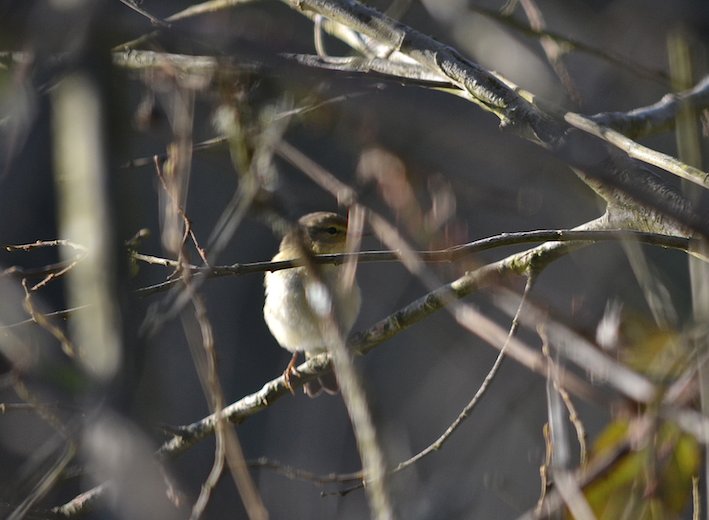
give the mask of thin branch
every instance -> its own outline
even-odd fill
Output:
[[[64,247],[73,249],[78,252],[73,259],[69,259],[35,268],[28,268],[17,266],[12,266],[5,269],[0,273],[0,277],[5,276],[13,276],[25,279],[30,277],[45,276],[42,280],[33,286],[30,290],[35,291],[45,286],[52,281],[62,276],[71,270],[81,261],[85,258],[88,252],[86,246],[64,239],[57,239],[53,240],[38,240],[32,243],[20,244],[13,245],[11,244],[1,246],[9,252],[20,251],[28,252],[35,249],[51,247]]]
[[[22,279],[22,285],[25,295],[23,306],[34,322],[49,333],[58,341],[61,346],[62,350],[68,357],[73,358],[76,356],[76,350],[72,342],[67,336],[61,328],[55,325],[44,315],[36,309],[33,303],[30,289],[28,289],[26,280]]]
[[[75,266],[84,257],[78,255],[75,259],[63,261],[34,268],[29,268],[18,266],[11,266],[0,272],[0,277],[6,276],[10,276],[22,278],[32,278],[42,276],[46,278],[40,283],[43,287],[49,281],[64,274]]]
[[[579,445],[579,465],[582,467],[586,465],[588,461],[587,434],[585,427],[569,394],[564,388],[557,384],[557,389],[567,409],[569,416],[569,420],[574,427]]]
[[[69,404],[58,402],[53,402],[49,403],[45,402],[38,402],[33,402],[5,403],[0,403],[0,415],[4,415],[13,412],[32,412],[36,413],[39,410],[62,409],[77,413],[82,413],[80,408]],[[54,427],[58,423],[53,423]]]
[[[10,244],[2,246],[8,251],[29,251],[33,249],[48,247],[68,247],[84,253],[87,252],[86,246],[66,239],[55,239],[53,240],[38,240],[32,243],[20,244],[16,244],[14,245]]]
[[[500,22],[524,34],[537,38],[547,37],[572,50],[576,50],[608,62],[624,70],[628,70],[641,77],[665,84],[669,83],[669,78],[666,72],[660,69],[653,69],[638,64],[636,60],[632,60],[614,52],[603,50],[575,39],[547,29],[535,29],[515,19],[512,15],[472,4],[468,5],[468,9]]]
[[[337,474],[333,473],[326,475],[321,475],[284,464],[276,460],[269,459],[265,457],[261,457],[257,459],[247,461],[248,467],[272,470],[277,474],[291,480],[299,480],[313,483],[317,485],[321,485],[359,481],[363,480],[363,472],[359,471],[347,474]]]
[[[47,318],[55,317],[57,318],[64,319],[76,312],[87,309],[90,306],[86,305],[51,312],[49,313],[43,313],[43,316]],[[30,318],[25,320],[5,325],[0,325],[0,330],[13,328],[37,323],[36,319]]]
[[[118,0],[122,3],[131,9],[135,11],[148,19],[153,25],[164,28],[169,28],[170,24],[159,18],[154,16],[144,9],[137,5],[134,0]]]
[[[112,61],[115,66],[128,70],[141,71],[155,69],[172,71],[174,75],[182,76],[187,75],[199,76],[203,82],[217,73],[222,66],[227,72],[232,70],[247,71],[255,71],[256,65],[252,63],[236,63],[226,58],[218,59],[213,56],[189,55],[139,50],[132,51],[117,51],[112,54]]]
[[[589,118],[573,113],[567,113],[565,119],[573,126],[600,138],[608,142],[627,153],[631,157],[655,166],[704,188],[709,188],[709,173],[703,171],[666,154],[651,149],[634,141],[617,131],[600,125]]]
[[[544,460],[539,468],[540,480],[540,495],[537,501],[535,511],[536,514],[540,514],[543,506],[547,497],[547,494],[551,487],[551,477],[550,479],[553,449],[551,438],[550,426],[547,421],[542,428],[545,449]]]
[[[569,419],[575,429],[579,446],[580,467],[586,466],[588,452],[586,442],[587,437],[585,428],[567,391],[559,385],[556,372],[550,371],[550,379],[553,385],[553,391],[557,393],[567,410]],[[550,363],[550,367],[555,365],[550,355],[549,340],[543,323],[538,328],[537,332],[542,340],[542,351]],[[554,434],[553,428],[549,433]],[[549,437],[552,441],[555,439]]]
[[[167,21],[171,22],[180,21],[192,17],[204,14],[217,12],[226,9],[237,6],[254,2],[256,0],[218,0],[214,1],[193,5],[166,18]]]
[[[570,74],[563,61],[564,50],[560,44],[549,35],[540,35],[539,42],[546,56],[548,61],[558,78],[570,97],[576,104],[580,104],[581,100],[580,94]],[[533,0],[520,0],[520,4],[523,9],[532,29],[537,32],[545,31],[546,26],[542,12]]]
[[[431,453],[440,449],[450,437],[470,415],[472,411],[481,399],[494,379],[501,366],[505,356],[510,339],[515,335],[519,325],[519,318],[522,311],[528,295],[533,285],[534,275],[529,276],[519,305],[511,324],[507,338],[505,342],[502,346],[494,363],[478,389],[471,400],[464,408],[455,420],[438,439],[426,448],[407,460],[402,462],[391,471],[394,473],[400,471],[410,466]]]
[[[191,6],[166,18],[165,21],[172,23],[186,19],[193,16],[215,12],[238,5],[252,2],[255,0],[216,0],[218,1],[208,2]],[[116,46],[114,50],[130,50],[149,41],[159,34],[159,31],[154,31],[134,39]]]
[[[213,490],[216,486],[223,472],[225,459],[225,427],[224,422],[220,415],[220,411],[223,407],[223,398],[216,372],[216,368],[212,329],[208,319],[204,305],[200,297],[193,290],[190,284],[190,278],[189,271],[183,269],[181,278],[192,298],[194,319],[197,321],[200,333],[199,346],[189,333],[190,329],[184,314],[182,321],[191,351],[196,369],[211,411],[216,414],[214,459],[209,473],[201,487],[199,495],[193,505],[190,516],[190,520],[198,520],[204,512],[207,506]],[[242,494],[242,498],[248,513],[252,510]],[[237,480],[237,488],[242,491]]]
[[[682,110],[689,109],[699,111],[709,107],[709,75],[707,75],[692,88],[683,92],[666,94],[657,102],[651,105],[634,109],[626,112],[605,112],[588,117],[593,121],[602,126],[616,130],[632,138],[636,138],[663,130],[674,128],[676,118]]]
[[[473,254],[497,248],[539,242],[596,242],[634,240],[642,243],[691,253],[688,238],[644,232],[610,229],[612,230],[540,230],[504,233],[440,250],[416,252],[423,262],[454,262]],[[302,258],[287,261],[269,262],[237,263],[223,266],[201,267],[192,265],[184,266],[194,273],[211,278],[234,276],[286,269],[302,265]],[[365,251],[356,253],[347,253],[311,256],[311,262],[318,264],[341,264],[354,257],[359,262],[400,262],[399,251]],[[133,252],[132,257],[144,263],[166,267],[177,267],[177,261],[160,257]],[[137,289],[138,294],[147,295],[165,290],[177,283],[176,279]]]
[[[178,199],[174,188],[169,185],[162,171],[161,164],[157,156],[154,159],[154,165],[156,174],[160,181],[176,212],[182,220],[183,230],[182,244],[179,250],[181,256],[178,260],[178,265],[181,266],[185,263],[186,256],[185,245],[188,239],[190,239],[205,266],[209,266],[205,250],[200,246],[192,228],[191,221],[187,216],[182,205]]]

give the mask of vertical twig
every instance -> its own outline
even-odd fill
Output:
[[[701,144],[697,129],[698,113],[690,107],[683,107],[678,114],[675,122],[678,157],[681,161],[698,168],[702,167]],[[695,325],[706,325],[709,321],[709,265],[693,256],[688,257],[693,316]],[[690,48],[684,34],[675,30],[668,39],[668,58],[673,87],[677,91],[682,90],[685,84],[691,83],[693,72]],[[701,412],[706,417],[709,413],[709,361],[706,356],[697,356],[700,403]],[[704,505],[709,511],[709,459],[705,445],[703,476],[704,480]],[[697,200],[703,192],[695,186],[683,181],[682,189],[690,200]],[[690,250],[702,254],[709,254],[709,245],[705,239],[690,243]],[[706,346],[702,343],[694,346],[699,352]],[[696,512],[702,507],[695,507]]]

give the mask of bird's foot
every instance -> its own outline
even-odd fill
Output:
[[[295,367],[298,359],[298,354],[299,353],[295,352],[283,373],[284,383],[285,387],[289,390],[291,394],[295,395],[295,393],[291,380],[292,377],[299,377],[298,372]]]

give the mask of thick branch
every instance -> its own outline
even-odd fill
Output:
[[[499,117],[503,128],[510,128],[526,138],[541,145],[583,174],[582,180],[603,184],[605,189],[593,188],[608,202],[610,211],[619,206],[636,213],[643,225],[652,224],[655,231],[671,234],[689,235],[693,232],[709,237],[709,224],[693,212],[687,202],[679,195],[671,191],[664,182],[649,175],[626,157],[616,154],[613,147],[599,138],[572,127],[568,123],[542,111],[521,97],[502,81],[478,65],[464,58],[453,49],[411,28],[353,0],[348,2],[335,2],[331,0],[283,0],[295,9],[308,15],[319,14],[348,27],[389,47],[389,59],[396,59],[399,54],[415,61],[437,74],[441,74],[466,91],[470,100]]]
[[[370,70],[446,88],[446,79],[459,96],[461,89],[467,98],[499,117],[502,125],[543,146],[576,169],[584,181],[588,183],[614,208],[619,205],[634,212],[640,221],[653,223],[653,228],[636,228],[671,234],[689,235],[691,231],[707,236],[709,232],[709,225],[694,213],[682,197],[668,189],[664,182],[654,177],[615,150],[621,149],[629,156],[649,163],[706,187],[707,174],[664,154],[649,149],[601,125],[600,121],[618,125],[622,119],[617,113],[608,121],[599,115],[592,120],[575,113],[567,113],[564,121],[544,112],[523,98],[510,83],[460,56],[456,51],[418,32],[375,11],[354,2],[343,5],[324,0],[297,2],[290,0],[290,4],[297,3],[297,8],[311,10],[305,14],[319,13],[389,46],[389,55],[382,57],[330,59],[298,57],[301,62],[311,65],[364,72]],[[212,74],[218,69],[219,62],[212,58],[133,52],[116,54],[114,60],[119,66],[141,68],[163,65],[175,66],[179,70]],[[654,123],[667,120],[680,108],[686,104],[699,107],[709,103],[709,78],[687,93],[663,99],[660,103],[639,111],[631,117],[632,125],[636,127],[645,115]]]

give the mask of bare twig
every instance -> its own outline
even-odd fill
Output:
[[[590,119],[602,126],[621,132],[631,138],[635,138],[662,130],[674,127],[676,118],[681,111],[685,109],[699,110],[707,108],[709,104],[709,74],[691,88],[682,92],[665,94],[659,101],[651,105],[634,109],[627,112],[609,112],[601,113],[591,116]]]
[[[638,143],[616,131],[602,126],[590,119],[575,113],[566,113],[565,120],[577,128],[603,139],[627,153],[631,157],[665,170],[679,177],[705,188],[709,188],[709,173],[703,171],[666,154],[651,149]]]
[[[216,0],[218,1],[208,2],[191,6],[170,16],[165,19],[166,25],[169,29],[171,23],[186,19],[193,16],[214,12],[235,6],[241,4],[249,3],[255,0]],[[128,42],[125,42],[115,47],[119,50],[129,50],[148,41],[157,35],[159,31],[155,31]]]
[[[84,245],[65,239],[55,239],[53,240],[39,240],[32,243],[9,245],[3,245],[4,248],[9,251],[29,251],[36,248],[53,247],[63,246],[64,247],[68,247],[84,253],[88,250]]]
[[[21,402],[19,403],[0,403],[0,415],[4,415],[11,412],[36,412],[41,409],[48,410],[53,408],[60,409],[71,410],[69,411],[80,413],[82,409],[65,403],[57,402]]]
[[[650,245],[679,250],[692,254],[689,245],[689,240],[685,238],[644,232],[611,229],[605,230],[579,229],[575,230],[541,230],[505,233],[436,251],[416,251],[423,262],[454,262],[476,253],[496,248],[539,242],[597,242],[627,240],[633,240]],[[286,261],[268,262],[240,263],[222,266],[202,267],[191,265],[184,267],[191,270],[193,274],[214,278],[233,276],[286,269],[299,265],[300,259]],[[311,256],[312,262],[318,264],[338,264],[346,262],[348,258],[356,258],[358,262],[388,262],[399,261],[399,251],[365,251],[363,252]],[[177,268],[177,261],[160,257],[133,252],[132,256],[137,260],[149,264]],[[141,288],[136,291],[143,296],[162,291],[177,283],[176,279]],[[707,259],[695,251],[694,254],[703,260]]]
[[[201,488],[200,494],[192,509],[191,519],[195,520],[201,517],[207,505],[212,492],[219,480],[226,462],[243,502],[250,520],[267,520],[268,514],[249,472],[240,444],[235,433],[222,416],[224,405],[223,393],[218,379],[216,354],[212,330],[204,303],[199,295],[192,293],[192,301],[194,308],[194,315],[200,330],[202,352],[197,351],[197,345],[192,346],[196,366],[211,408],[215,416],[215,431],[216,443],[214,461],[209,474]],[[183,271],[183,279],[189,276],[187,271]],[[186,330],[188,330],[188,324],[183,320]],[[185,283],[190,284],[188,278]]]
[[[86,257],[87,253],[86,247],[80,244],[64,239],[56,239],[54,240],[39,240],[32,243],[2,246],[8,251],[22,251],[27,252],[38,248],[57,247],[64,247],[73,249],[77,252],[76,256],[57,263],[45,265],[37,268],[26,268],[18,266],[12,266],[0,272],[0,276],[12,276],[25,278],[40,276],[45,276],[42,280],[31,287],[30,291],[36,291],[45,286],[52,281],[62,276],[71,270],[82,260]]]
[[[551,469],[553,449],[550,431],[550,426],[548,422],[543,425],[542,432],[544,440],[545,451],[544,462],[539,466],[540,482],[540,495],[537,501],[535,511],[536,514],[540,514],[549,490],[551,486]]]
[[[49,333],[60,343],[63,352],[68,356],[73,358],[76,354],[76,350],[72,342],[67,336],[61,328],[55,325],[44,315],[35,308],[32,301],[31,290],[28,289],[26,279],[22,279],[22,286],[25,292],[25,297],[23,305],[25,309],[31,317],[32,320]]]
[[[545,34],[540,33],[545,30],[545,22],[542,12],[533,0],[520,0],[520,3],[529,21],[531,29],[540,34],[540,44],[546,56],[549,63],[569,95],[576,104],[580,104],[581,98],[572,78],[562,59],[564,52],[560,44],[550,36]]]
[[[54,317],[63,319],[67,317],[73,313],[84,310],[89,306],[85,305],[82,306],[66,309],[55,311],[48,313],[43,313],[43,317],[50,318]],[[0,330],[13,328],[37,323],[35,319],[31,318],[29,319],[5,325],[0,325]]]
[[[276,460],[269,459],[265,457],[261,457],[257,459],[247,461],[249,467],[269,469],[280,475],[291,480],[298,480],[311,482],[317,485],[321,485],[343,483],[355,481],[360,481],[364,478],[362,471],[346,474],[336,474],[320,475],[301,469],[286,465]]]
[[[213,335],[203,302],[197,294],[192,293],[192,299],[194,310],[194,316],[198,324],[201,337],[200,345],[195,345],[190,340],[190,345],[196,368],[211,410],[216,414],[215,433],[216,443],[213,463],[209,473],[201,487],[199,495],[192,508],[190,519],[195,520],[200,519],[208,504],[212,491],[216,486],[222,474],[225,460],[225,425],[220,413],[223,406],[223,399],[221,389],[217,378]],[[186,291],[191,291],[188,271],[184,271],[182,278],[187,287]],[[248,513],[252,511],[244,496],[242,491],[242,497]],[[185,332],[189,333],[189,325],[183,317],[183,325]],[[237,488],[241,492],[245,487],[240,486],[241,482],[237,481]]]
[[[22,278],[32,278],[40,276],[44,276],[46,281],[41,282],[43,287],[49,281],[59,276],[64,274],[76,266],[78,262],[81,258],[77,255],[76,259],[63,261],[51,264],[47,264],[36,268],[29,268],[17,266],[11,266],[0,272],[0,277],[5,276],[10,276]]]
[[[153,25],[165,28],[169,28],[170,24],[159,18],[154,16],[144,9],[138,6],[134,0],[118,0],[122,3],[131,9],[137,12],[148,19]]]
[[[412,465],[434,451],[438,451],[448,439],[470,415],[472,411],[481,399],[494,379],[504,359],[509,341],[515,334],[519,326],[519,317],[524,307],[525,302],[533,284],[534,275],[529,276],[519,305],[511,324],[507,338],[505,342],[502,346],[494,363],[473,397],[454,421],[438,439],[426,448],[407,460],[402,462],[393,469],[393,472],[398,472]]]
[[[508,232],[439,250],[416,252],[424,262],[454,262],[476,253],[496,248],[542,242],[598,242],[631,240],[650,245],[679,250],[689,253],[689,240],[685,238],[653,233],[619,229],[597,230],[575,229],[561,229],[557,230],[538,230],[515,232]],[[211,267],[185,266],[194,272],[216,276],[239,275],[286,269],[302,264],[300,259],[286,261],[245,263]],[[399,251],[367,251],[337,254],[315,255],[311,258],[314,263],[326,264],[330,263],[337,264],[346,262],[350,258],[356,258],[358,262],[386,262],[399,261]],[[132,253],[135,259],[146,263],[168,267],[176,267],[178,261],[139,253]]]
[[[158,158],[154,156],[154,164],[156,173],[167,195],[170,199],[177,213],[181,218],[183,226],[183,234],[181,247],[179,249],[181,255],[183,254],[185,243],[190,239],[203,262],[205,266],[209,266],[205,251],[199,244],[192,228],[191,221],[187,216],[182,205],[179,201],[174,189],[171,188],[162,172],[161,164]],[[184,262],[185,258],[180,258],[177,263],[180,267]]]
[[[558,384],[556,372],[550,371],[549,378],[553,386],[553,391],[557,393],[567,409],[569,420],[575,428],[579,447],[580,467],[586,466],[587,461],[587,456],[586,433],[585,428],[567,391]],[[538,333],[542,340],[542,352],[550,362],[550,368],[556,365],[551,360],[549,342],[544,323],[537,328]],[[553,442],[554,438],[549,439]],[[549,433],[553,433],[553,430]]]
[[[167,21],[172,22],[178,21],[199,15],[216,12],[236,6],[250,3],[256,0],[217,0],[215,1],[202,3],[193,5],[185,9],[166,18]]]
[[[498,21],[524,34],[538,38],[546,37],[567,47],[571,50],[575,50],[595,57],[617,66],[625,70],[629,70],[638,76],[664,84],[668,83],[669,78],[666,72],[660,69],[653,69],[638,64],[636,60],[629,59],[617,53],[595,47],[575,39],[547,29],[535,29],[515,19],[509,9],[503,12],[477,5],[471,4],[468,9]]]

